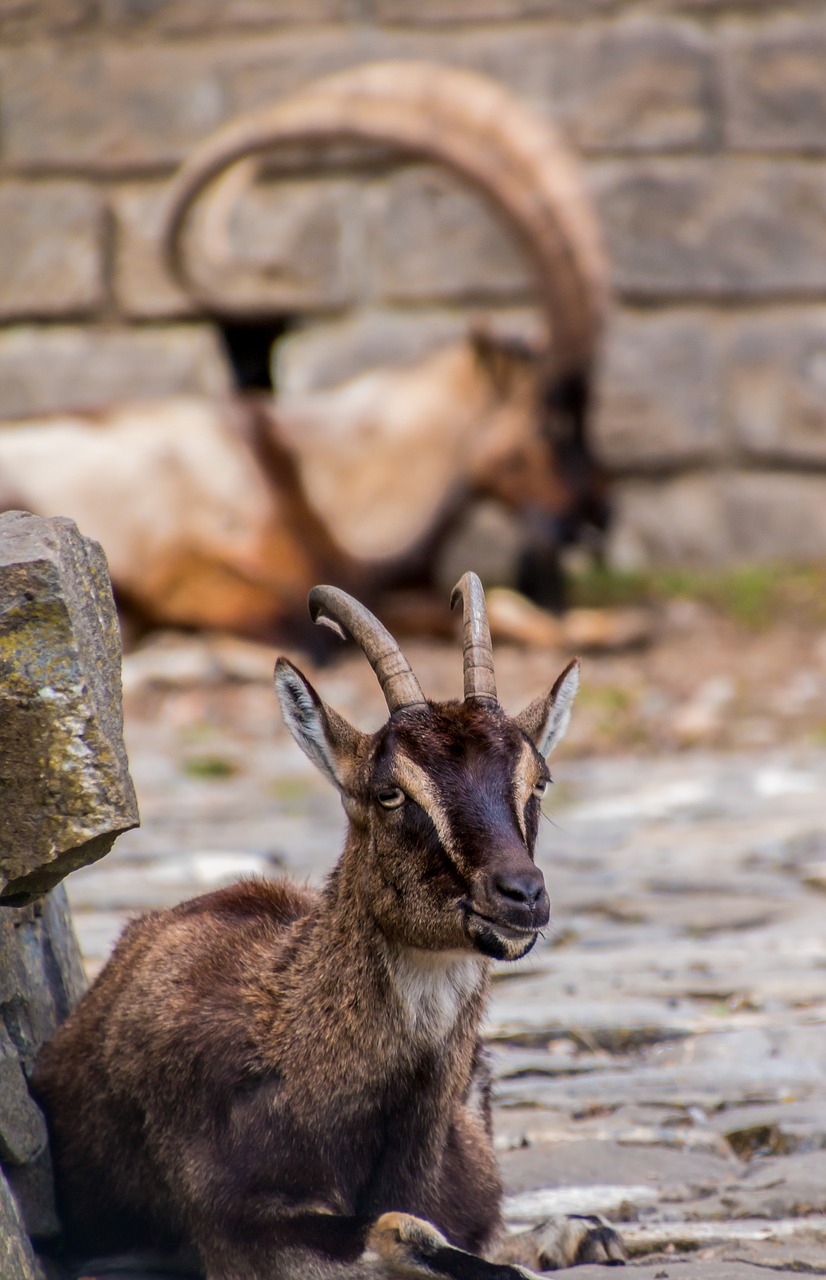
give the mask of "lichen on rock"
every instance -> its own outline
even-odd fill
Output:
[[[49,890],[72,870],[106,854],[119,833],[138,824],[138,810],[122,737],[119,631],[105,557],[99,544],[81,535],[73,522],[62,518],[43,519],[20,511],[0,515],[0,838],[0,902],[18,906]]]

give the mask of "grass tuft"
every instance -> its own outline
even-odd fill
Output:
[[[214,755],[204,755],[185,758],[181,764],[182,771],[188,776],[205,780],[224,779],[234,776],[238,771],[238,765],[222,756]]]
[[[826,625],[826,568],[819,565],[783,565],[771,563],[757,563],[717,569],[662,568],[634,571],[597,568],[570,576],[570,597],[572,605],[587,607],[613,607],[662,603],[679,598],[694,599],[751,630],[763,630],[777,618],[792,615]]]

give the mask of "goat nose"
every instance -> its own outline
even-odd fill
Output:
[[[544,891],[544,879],[539,871],[532,867],[523,871],[517,872],[501,872],[494,877],[494,887],[501,896],[517,904],[533,907]]]

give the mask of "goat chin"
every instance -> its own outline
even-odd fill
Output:
[[[466,921],[466,930],[476,949],[486,957],[501,961],[515,961],[524,957],[533,949],[538,937],[538,931],[518,929],[491,920],[481,916],[474,912],[469,912]]]

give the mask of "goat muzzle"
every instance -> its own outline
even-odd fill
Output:
[[[518,862],[506,862],[486,876],[466,905],[465,927],[468,935],[478,950],[497,959],[516,959],[527,953],[534,944],[539,931],[547,926],[550,918],[550,903],[541,872],[527,858],[520,858]]]

